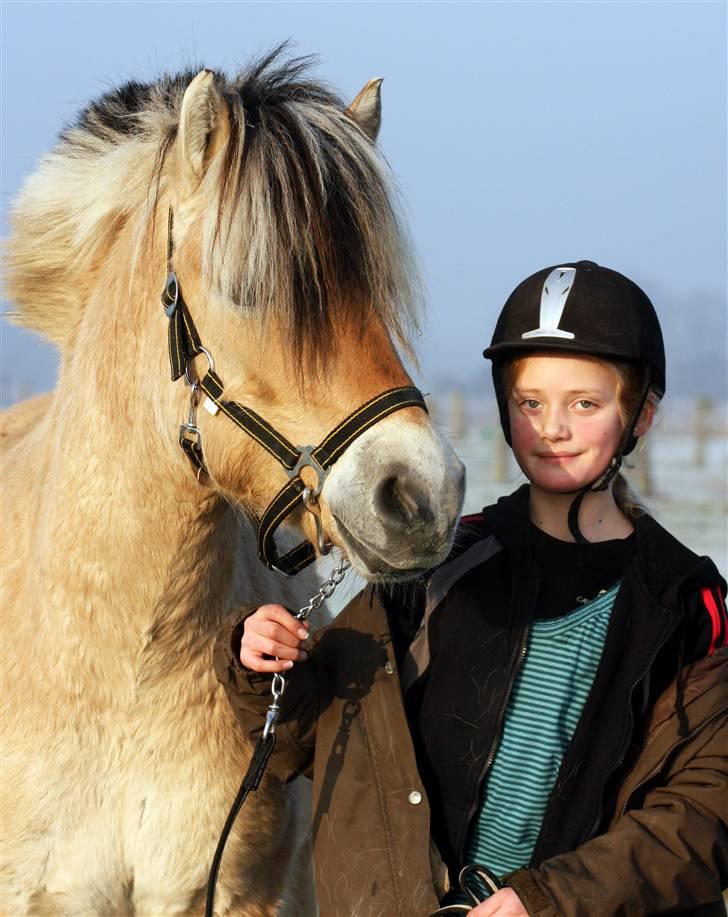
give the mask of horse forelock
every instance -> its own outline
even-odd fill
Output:
[[[407,347],[408,332],[416,322],[419,287],[409,244],[397,212],[396,197],[386,164],[359,127],[344,112],[346,105],[329,87],[306,78],[311,59],[299,59],[277,65],[278,49],[232,81],[221,83],[220,89],[230,111],[231,136],[218,174],[209,174],[213,217],[207,221],[206,270],[226,298],[244,309],[257,310],[284,323],[294,347],[299,351],[311,342],[320,353],[321,337],[338,321],[364,320],[371,306],[399,342]]]
[[[324,84],[309,78],[310,58],[281,60],[282,45],[232,79],[217,73],[216,86],[229,111],[230,135],[224,151],[209,168],[201,187],[204,198],[202,269],[205,280],[238,308],[255,311],[282,326],[294,351],[320,354],[322,337],[340,322],[365,321],[373,310],[399,344],[408,349],[409,332],[416,326],[420,287],[388,167],[364,133],[344,112],[346,103]],[[63,333],[54,331],[47,287],[56,280],[78,290],[70,272],[89,269],[101,246],[110,244],[110,229],[136,214],[141,218],[136,251],[143,259],[151,249],[140,239],[156,211],[159,192],[170,175],[166,156],[177,134],[182,99],[195,69],[149,83],[129,82],[92,102],[62,134],[57,149],[48,156],[17,202],[11,245],[11,293],[21,309],[20,321],[42,331],[62,344]],[[34,295],[29,270],[45,257],[49,260],[43,296]],[[59,321],[68,321],[68,313],[83,306],[62,301],[65,294],[58,292]],[[37,220],[45,214],[44,233],[37,231]],[[184,265],[175,265],[183,279]]]

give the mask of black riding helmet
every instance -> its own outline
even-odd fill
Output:
[[[502,381],[503,367],[514,357],[533,351],[554,350],[630,362],[642,368],[644,376],[642,396],[626,427],[619,448],[606,469],[596,480],[580,491],[570,513],[570,525],[575,538],[583,541],[577,522],[579,504],[587,491],[605,489],[619,470],[623,456],[634,450],[637,440],[633,433],[649,391],[662,398],[666,387],[665,355],[661,328],[653,306],[646,294],[631,280],[619,273],[590,261],[581,261],[545,268],[525,279],[511,294],[499,316],[490,346],[484,351],[484,357],[492,360],[493,377],[503,433],[510,446],[511,440],[506,393]]]

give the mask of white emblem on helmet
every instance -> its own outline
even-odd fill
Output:
[[[558,267],[551,272],[544,283],[541,296],[539,321],[540,325],[537,329],[526,332],[521,335],[522,339],[545,337],[555,337],[565,339],[574,339],[575,335],[558,327],[569,294],[573,285],[576,269],[568,267]]]

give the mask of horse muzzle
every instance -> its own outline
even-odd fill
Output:
[[[323,494],[335,527],[335,534],[358,572],[370,580],[411,578],[441,563],[449,553],[462,504],[465,484],[465,469],[447,442],[437,435],[432,426],[416,425],[392,417],[378,429],[367,431],[332,471]]]

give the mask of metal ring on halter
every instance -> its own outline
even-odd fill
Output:
[[[215,372],[215,365],[213,357],[205,347],[200,345],[199,347],[199,351],[204,354],[208,361],[209,365],[209,372]],[[185,371],[184,375],[186,383],[191,386],[196,385],[196,380],[191,380],[189,373],[189,366],[192,360],[187,360],[185,367]]]
[[[170,271],[165,282],[162,296],[162,300],[165,313],[168,318],[172,318],[176,310],[179,300],[179,286],[178,279],[175,272]]]
[[[316,498],[316,492],[311,490],[309,487],[305,487],[302,493],[302,500],[306,509],[314,518],[316,528],[317,542],[317,546],[320,554],[324,556],[329,554],[332,547],[332,543],[326,541],[320,516],[320,508],[318,508],[318,501]]]

